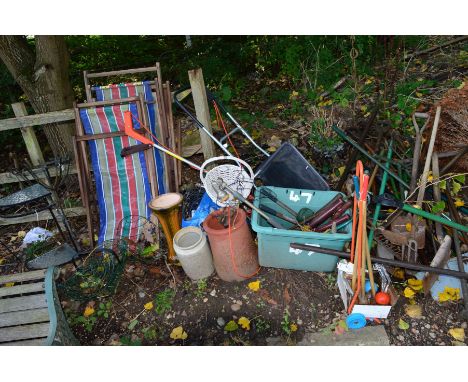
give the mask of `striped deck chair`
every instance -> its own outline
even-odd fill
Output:
[[[158,105],[155,102],[152,91],[150,81],[145,81],[141,82],[95,87],[92,88],[95,92],[97,101],[113,100],[131,97],[136,97],[143,93],[145,104],[144,110],[146,111],[150,129],[153,134],[162,142],[160,127],[158,124],[158,119],[156,118]],[[156,167],[158,187],[158,193],[161,194],[166,193],[168,189],[167,180],[165,173],[165,161],[162,153],[157,150],[152,150]]]
[[[89,168],[86,159],[86,140],[88,145],[96,188],[97,200],[99,211],[100,228],[98,238],[98,244],[116,238],[138,238],[143,228],[131,224],[130,216],[142,216],[149,219],[150,215],[148,204],[157,193],[154,174],[154,162],[150,151],[139,152],[122,158],[120,154],[122,148],[137,144],[138,142],[124,134],[124,112],[128,110],[145,124],[146,117],[140,118],[142,107],[141,98],[130,97],[121,100],[78,104],[75,109],[77,134],[76,141],[77,162],[79,166],[80,186],[84,206],[87,210],[91,243],[94,242],[91,218],[90,197],[91,193]],[[134,127],[139,129],[139,123],[135,122]]]

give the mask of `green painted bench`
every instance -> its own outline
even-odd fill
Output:
[[[40,270],[10,275],[0,276],[0,345],[26,346],[31,345],[80,345],[73,335],[69,327],[59,301],[55,284],[58,268],[52,267],[45,270]]]

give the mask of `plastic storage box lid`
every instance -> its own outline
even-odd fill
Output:
[[[256,178],[260,179],[264,186],[270,186],[313,190],[328,191],[330,187],[315,169],[291,143],[285,141],[279,149],[257,168],[256,173]]]

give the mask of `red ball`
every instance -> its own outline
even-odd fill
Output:
[[[375,299],[376,303],[380,305],[389,305],[390,303],[390,296],[388,293],[384,292],[378,292],[377,294],[376,292]]]

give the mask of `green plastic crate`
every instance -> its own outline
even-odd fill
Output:
[[[277,229],[270,226],[257,212],[253,210],[252,219],[252,227],[258,236],[258,250],[260,266],[322,272],[333,272],[336,266],[339,257],[290,248],[290,244],[294,242],[336,250],[343,250],[346,243],[351,240],[352,220],[337,233],[333,234],[329,233],[307,232],[297,230]],[[272,191],[278,199],[296,211],[306,207],[315,212],[331,200],[339,192],[333,191],[320,191],[273,187],[264,187]],[[260,203],[289,216],[287,212],[265,196],[260,194],[262,187],[256,189],[254,205],[258,207]],[[287,228],[293,225],[274,216],[271,216]],[[347,213],[351,215],[351,209]]]

